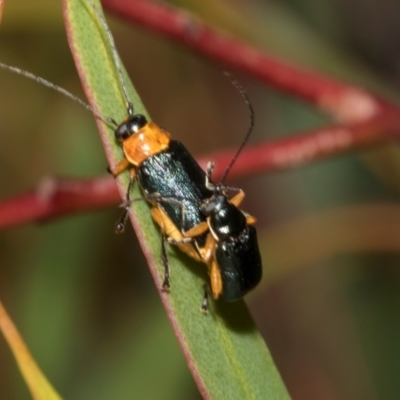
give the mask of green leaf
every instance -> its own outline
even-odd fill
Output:
[[[243,301],[226,304],[220,301],[210,305],[209,315],[203,315],[200,310],[204,282],[208,279],[205,266],[193,261],[175,249],[167,249],[171,271],[171,293],[165,293],[160,290],[160,295],[193,375],[204,398],[225,399],[288,399],[289,397],[265,344],[254,324]],[[89,2],[81,0],[64,0],[65,18],[71,48],[85,90],[91,104],[102,114],[120,121],[126,117],[126,106],[107,35]],[[144,201],[133,203],[132,212],[133,216],[132,221],[157,286],[161,287],[163,272],[160,247],[161,241],[160,232],[151,219],[149,207]],[[112,129],[99,121],[100,133],[109,161],[113,165],[123,157],[122,149],[115,142]],[[134,103],[135,111],[147,115],[137,95],[125,75],[131,101]],[[118,180],[122,196],[127,191],[128,173]],[[141,197],[140,192],[136,185],[132,198]]]

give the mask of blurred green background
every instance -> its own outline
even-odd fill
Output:
[[[259,219],[258,227],[266,277],[260,287],[246,299],[294,399],[398,399],[400,395],[398,372],[400,365],[400,288],[399,257],[393,244],[391,252],[386,242],[400,243],[400,234],[393,223],[399,215],[400,172],[398,147],[387,146],[341,157],[291,171],[254,177],[234,182],[248,193],[244,208]],[[63,397],[70,399],[193,399],[200,398],[163,310],[133,232],[116,237],[112,227],[120,212],[115,208],[6,230],[0,233],[0,298],[16,323],[41,368]],[[400,80],[400,26],[396,18],[400,13],[400,3],[387,0],[250,0],[246,1],[178,0],[169,2],[199,15],[203,20],[292,63],[347,80],[373,90],[395,101]],[[153,119],[198,155],[238,145],[247,127],[248,116],[243,101],[221,72],[224,68],[158,36],[108,17],[118,48],[133,81]],[[67,99],[21,77],[0,70],[0,167],[0,198],[15,196],[34,187],[44,176],[91,177],[105,173],[106,162],[92,116]],[[84,98],[61,24],[61,5],[53,0],[7,0],[0,29],[0,61],[34,72]],[[251,143],[331,123],[329,118],[305,104],[274,91],[240,74],[236,74],[250,95],[256,114],[256,127]],[[5,341],[0,338],[0,399],[29,399],[29,395]],[[326,246],[328,256],[319,256],[320,246]]]

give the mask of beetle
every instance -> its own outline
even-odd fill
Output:
[[[243,89],[238,84],[234,83],[244,97],[250,109],[251,123],[247,135],[227,170],[220,184],[214,185],[211,180],[211,167],[205,173],[186,148],[179,142],[171,139],[169,133],[140,114],[135,114],[128,96],[113,38],[104,18],[94,4],[88,0],[106,31],[111,45],[114,61],[120,77],[120,82],[127,104],[127,119],[119,124],[113,119],[99,113],[74,95],[51,83],[26,71],[0,63],[1,68],[23,75],[57,91],[79,103],[107,124],[115,126],[114,137],[122,145],[124,156],[116,165],[109,168],[114,177],[129,169],[130,179],[123,207],[124,211],[115,228],[118,233],[123,231],[131,202],[130,195],[133,183],[137,181],[146,200],[151,204],[151,215],[162,231],[161,247],[164,276],[162,287],[167,290],[170,286],[169,269],[165,245],[166,241],[176,245],[193,259],[206,263],[209,270],[213,297],[232,301],[241,297],[257,284],[261,276],[259,272],[261,266],[255,230],[251,225],[255,222],[254,218],[247,215],[238,208],[244,196],[242,191],[232,198],[228,196],[229,187],[223,184],[230,169],[247,141],[253,126],[253,113],[251,105]],[[229,212],[228,235],[222,236],[224,228],[221,224],[221,215],[225,212]],[[254,266],[244,270],[245,262],[253,250]],[[202,306],[204,312],[207,308],[207,297],[208,293],[206,289]]]
[[[208,162],[205,186],[213,192],[212,196],[204,201],[200,207],[201,212],[207,217],[207,224],[208,232],[207,246],[202,254],[210,272],[212,294],[215,299],[221,296],[226,301],[234,301],[241,298],[258,284],[262,277],[262,263],[258,245],[256,230],[254,226],[256,219],[238,208],[246,195],[243,190],[231,187],[224,184],[230,171],[247,142],[254,128],[254,111],[249,98],[245,90],[230,74],[226,74],[244,99],[249,111],[249,126],[245,137],[224,173],[220,183],[213,185],[211,176],[215,163]],[[207,297],[206,294],[201,308],[207,310]],[[237,191],[236,195],[230,198],[227,194],[231,191]],[[203,223],[198,226],[198,232],[202,232],[201,225],[205,228],[205,224]]]
[[[144,116],[133,112],[133,106],[129,101],[112,34],[106,22],[94,4],[89,0],[108,35],[122,86],[128,105],[128,118],[115,129],[115,137],[122,145],[125,157],[110,171],[115,177],[128,168],[130,172],[130,180],[126,194],[125,209],[116,226],[116,232],[123,232],[130,204],[130,191],[133,184],[137,179],[145,198],[152,204],[151,214],[153,218],[160,228],[162,233],[161,247],[164,272],[163,289],[170,288],[169,269],[165,246],[166,239],[197,261],[201,261],[207,264],[210,277],[212,294],[215,299],[221,296],[224,300],[231,301],[239,299],[260,282],[262,273],[261,259],[255,228],[251,225],[255,223],[255,218],[247,215],[238,208],[244,197],[242,189],[230,200],[227,193],[231,188],[223,184],[250,136],[254,126],[254,112],[247,94],[240,84],[228,73],[226,74],[245,100],[249,110],[250,122],[246,135],[226,170],[220,183],[216,185],[212,184],[211,175],[213,164],[209,164],[206,175],[182,143],[170,139],[170,134],[152,122],[148,122]],[[201,309],[206,312],[208,292],[206,288]]]
[[[254,112],[249,99],[243,88],[228,73],[228,76],[244,98],[249,109],[250,123],[246,136],[225,172],[220,183],[215,185],[211,177],[214,164],[209,162],[206,174],[181,143],[170,139],[170,135],[153,122],[148,122],[142,114],[134,115],[131,107],[129,113],[130,117],[115,130],[115,138],[123,144],[124,157],[111,171],[115,177],[126,169],[130,169],[130,182],[126,195],[125,212],[116,225],[117,232],[123,231],[129,207],[131,202],[129,196],[132,183],[137,180],[147,200],[152,204],[152,215],[162,232],[162,256],[165,272],[163,287],[169,289],[169,270],[165,247],[165,239],[177,246],[195,260],[204,262],[208,267],[212,294],[215,300],[221,297],[227,301],[234,301],[241,298],[258,284],[262,276],[262,264],[254,224],[257,220],[238,208],[246,195],[242,190],[226,186],[224,182],[247,141],[254,127]],[[201,310],[207,311],[208,290],[205,289]],[[231,199],[228,193],[233,190],[238,192]]]
[[[206,174],[181,143],[170,139],[169,133],[159,127],[153,122],[148,122],[144,116],[130,111],[131,116],[115,130],[115,138],[122,143],[125,157],[111,171],[115,177],[129,168],[130,180],[126,196],[125,211],[116,225],[116,232],[123,232],[128,210],[131,202],[129,195],[133,182],[137,180],[147,200],[152,204],[151,214],[162,231],[162,256],[165,272],[163,288],[169,289],[169,270],[165,247],[165,238],[170,244],[175,244],[192,258],[207,264],[210,277],[212,295],[217,300],[220,296],[227,301],[234,301],[241,298],[258,284],[262,275],[262,266],[255,228],[251,226],[257,221],[238,208],[245,196],[242,190],[225,186],[222,179],[221,184],[213,185],[211,177],[213,163],[209,163]],[[206,289],[201,307],[202,311],[207,311],[207,302],[208,292]],[[234,197],[229,198],[228,193],[231,189],[239,191]],[[226,169],[229,171],[233,163]]]
[[[238,208],[246,195],[240,188],[234,197],[229,198],[227,192],[233,189],[222,184],[213,185],[211,181],[211,174],[214,164],[210,162],[207,169],[207,178],[206,187],[213,191],[213,195],[204,201],[199,210],[207,217],[207,228],[209,232],[205,253],[205,260],[209,265],[212,293],[214,298],[222,297],[225,301],[234,301],[240,299],[260,282],[262,275],[262,264],[255,227],[251,226],[257,222],[255,218]]]
[[[243,190],[225,185],[224,183],[231,169],[246,143],[254,127],[254,112],[247,94],[237,81],[227,74],[244,99],[248,107],[250,119],[247,133],[241,145],[225,171],[220,183],[214,184],[211,179],[214,163],[208,162],[205,184],[206,188],[212,192],[211,196],[203,200],[199,207],[200,211],[207,219],[191,229],[191,237],[187,237],[183,240],[187,242],[199,235],[207,234],[205,246],[199,250],[203,262],[207,264],[210,277],[211,292],[214,299],[221,298],[226,301],[235,301],[241,298],[258,284],[262,277],[262,262],[259,249],[256,230],[253,226],[257,220],[239,208],[245,196]],[[205,288],[201,310],[206,313],[208,306],[208,288]],[[172,238],[168,238],[169,243],[180,244]],[[231,191],[238,192],[232,197],[228,196]]]
[[[126,194],[125,209],[116,226],[116,233],[123,232],[128,210],[131,202],[130,193],[133,183],[137,180],[146,200],[152,204],[151,215],[162,230],[162,256],[165,273],[163,284],[164,289],[169,289],[169,269],[165,249],[165,239],[174,240],[182,251],[198,261],[202,260],[199,249],[204,247],[207,234],[191,235],[191,229],[206,221],[206,217],[199,208],[200,203],[212,196],[212,191],[205,185],[206,179],[206,174],[185,147],[179,141],[171,140],[168,132],[162,129],[152,121],[148,122],[142,114],[134,114],[130,107],[128,119],[119,125],[115,131],[115,137],[122,145],[125,157],[114,167],[109,170],[115,177],[124,171],[128,169],[130,174],[130,180]],[[190,243],[183,240],[186,236],[194,237]]]

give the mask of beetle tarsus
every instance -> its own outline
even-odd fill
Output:
[[[114,232],[118,234],[120,234],[124,233],[126,224],[128,217],[128,208],[125,208],[122,213],[120,217],[117,221],[114,226]]]
[[[204,284],[203,288],[204,290],[203,299],[200,310],[203,314],[207,314],[208,312],[208,303],[209,289],[207,284]]]
[[[169,277],[170,279],[169,268],[168,260],[167,256],[165,244],[166,240],[166,236],[165,233],[162,233],[161,244],[161,253],[162,261],[164,268],[164,278],[163,282],[162,287],[163,290],[168,291],[170,288],[170,282]]]

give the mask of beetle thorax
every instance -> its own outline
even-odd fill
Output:
[[[167,149],[169,145],[170,139],[169,133],[161,129],[154,122],[148,122],[146,125],[133,134],[123,142],[124,153],[130,163],[135,166],[139,166],[146,159]]]

